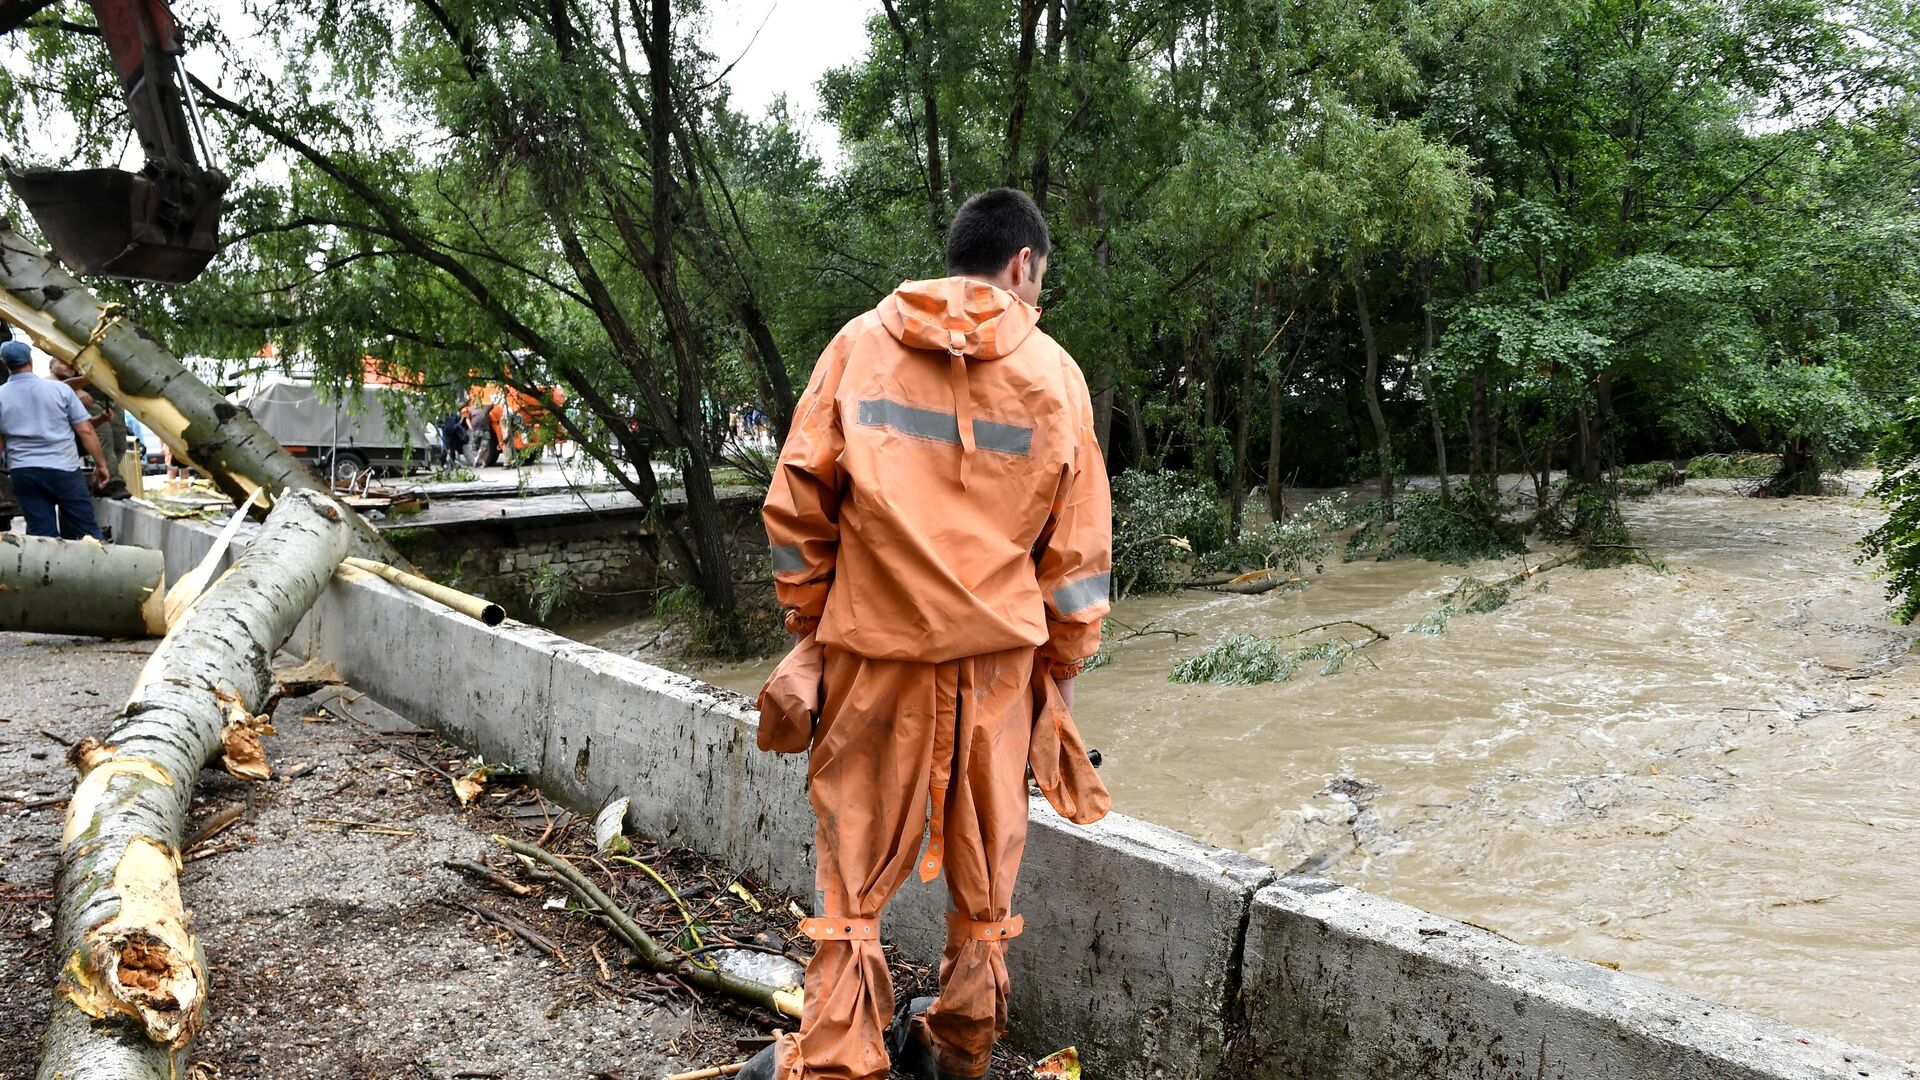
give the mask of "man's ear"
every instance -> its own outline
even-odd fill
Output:
[[[1034,270],[1034,252],[1030,246],[1021,248],[1010,261],[1007,274],[1010,285],[1017,287],[1033,276]]]

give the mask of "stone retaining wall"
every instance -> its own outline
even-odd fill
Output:
[[[1015,904],[1029,931],[1010,947],[1014,1039],[1031,1052],[1078,1044],[1094,1080],[1916,1080],[1912,1065],[1328,882],[1284,877],[1246,857],[1119,814],[1084,830],[1065,823],[1035,799],[1027,860]],[[739,696],[518,623],[489,629],[367,575],[343,570],[299,629],[289,648],[334,663],[348,680],[414,721],[434,724],[472,751],[535,769],[548,792],[585,811],[616,795],[630,796],[635,830],[712,853],[784,889],[811,894],[812,823],[800,760],[757,752],[751,710]],[[120,541],[163,549],[172,575],[185,572],[216,539],[202,523],[170,521],[124,502],[104,510]],[[889,912],[883,932],[918,963],[938,958],[944,902],[936,887],[912,886]]]

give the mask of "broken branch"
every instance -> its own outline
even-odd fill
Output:
[[[505,611],[500,605],[377,561],[356,557],[344,559],[344,565],[376,575],[395,585],[418,594],[479,621],[488,626],[497,626],[506,619]]]
[[[796,1019],[801,1018],[802,994],[718,970],[701,967],[686,958],[672,954],[633,921],[629,914],[571,865],[541,848],[498,834],[494,840],[516,854],[538,862],[555,874],[558,881],[583,903],[598,912],[649,968],[705,990],[721,993]]]

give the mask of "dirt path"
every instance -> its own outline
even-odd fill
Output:
[[[439,773],[440,742],[420,732],[392,734],[378,730],[411,725],[350,692],[323,709],[311,697],[283,701],[269,747],[277,779],[254,786],[204,772],[190,832],[234,807],[251,812],[189,852],[182,885],[214,973],[209,1028],[198,1045],[196,1078],[610,1078],[640,1080],[738,1059],[740,1041],[761,1036],[774,1018],[699,999],[623,965],[623,954],[590,919],[542,907],[545,895],[523,898],[491,892],[443,863],[499,856],[488,834],[515,826],[498,808],[537,800],[531,792],[502,793],[489,808],[459,808]],[[65,807],[33,803],[65,795],[72,782],[62,742],[103,731],[144,661],[147,644],[0,634],[0,941],[0,1080],[32,1077],[53,967],[47,952],[56,846]],[[469,911],[481,906],[522,920],[557,945],[558,960]],[[534,836],[546,830],[543,816],[526,824]]]

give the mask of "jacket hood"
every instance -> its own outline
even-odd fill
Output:
[[[978,280],[959,276],[903,283],[879,304],[878,313],[883,326],[906,347],[960,354],[975,360],[999,360],[1016,350],[1034,330],[1041,311],[1009,292]]]

